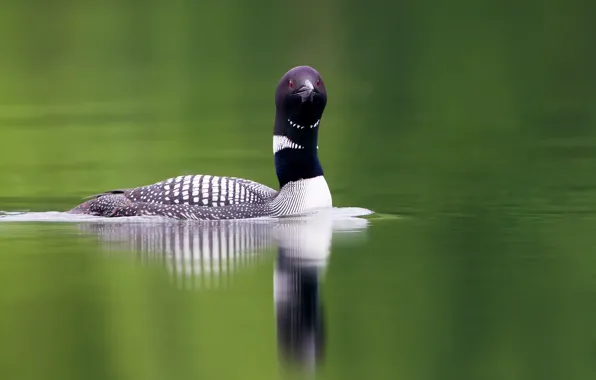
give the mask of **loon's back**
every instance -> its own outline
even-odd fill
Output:
[[[264,203],[277,195],[275,190],[259,183],[241,178],[204,175],[188,175],[172,178],[150,185],[127,190],[123,192],[131,201],[164,204],[185,204],[208,207],[217,207],[250,203]]]
[[[154,215],[182,219],[241,219],[268,216],[279,216],[300,214],[318,208],[331,207],[331,196],[318,157],[318,130],[327,99],[325,87],[317,71],[307,66],[299,66],[287,72],[279,82],[276,92],[276,113],[273,143],[276,171],[280,187],[279,192],[265,185],[242,178],[199,175],[180,176],[149,185],[130,189],[109,191],[98,195],[74,208],[69,212],[109,217]]]
[[[265,205],[276,197],[278,192],[271,188],[253,181],[234,177],[226,177],[207,175],[187,175],[168,179],[150,185],[124,190],[115,190],[93,196],[91,200],[87,201],[71,210],[72,213],[82,213],[108,217],[146,215],[160,215],[174,218],[191,219],[229,219],[248,218],[262,215],[267,212]]]

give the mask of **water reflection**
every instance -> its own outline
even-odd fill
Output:
[[[273,247],[273,234],[271,222],[242,222],[236,221],[199,223],[176,221],[172,222],[110,223],[91,223],[81,224],[79,228],[83,231],[97,235],[105,251],[120,255],[125,251],[133,252],[141,263],[162,265],[167,268],[174,283],[181,288],[196,289],[204,287],[226,287],[232,282],[234,273],[245,268],[257,265],[266,257],[269,249]]]
[[[277,260],[274,271],[274,299],[277,328],[278,351],[284,363],[296,363],[307,369],[313,369],[318,362],[324,357],[325,341],[323,307],[320,292],[320,285],[329,257],[332,238],[332,220],[324,217],[308,222],[296,221],[279,226],[279,231],[276,235],[278,247]]]
[[[234,273],[266,262],[273,254],[272,248],[277,247],[273,277],[273,295],[279,355],[283,364],[295,364],[304,369],[314,369],[324,356],[325,341],[323,307],[320,289],[330,257],[332,241],[354,243],[353,237],[360,238],[368,223],[363,219],[349,217],[335,218],[329,214],[319,214],[308,218],[286,218],[274,221],[179,222],[163,223],[95,223],[79,225],[82,231],[98,236],[105,250],[112,253],[126,251],[133,251],[141,263],[164,265],[168,270],[174,283],[179,287],[195,289],[224,287],[233,282]]]

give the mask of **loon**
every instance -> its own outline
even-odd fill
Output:
[[[278,83],[275,96],[276,111],[274,125],[273,148],[275,168],[279,183],[279,192],[263,184],[242,178],[207,175],[185,175],[167,179],[147,186],[109,191],[96,195],[68,212],[76,214],[84,214],[107,217],[148,216],[159,216],[176,219],[208,220],[245,219],[260,217],[277,217],[301,214],[319,209],[332,207],[332,198],[318,156],[318,131],[327,100],[326,88],[320,74],[311,66],[297,66],[288,71]]]

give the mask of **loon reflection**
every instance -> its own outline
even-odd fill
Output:
[[[331,246],[333,225],[329,218],[318,218],[313,221],[294,221],[294,223],[280,226],[281,232],[276,234],[278,249],[277,260],[274,271],[274,300],[277,329],[278,350],[284,363],[297,363],[311,370],[324,357],[325,339],[323,307],[320,292],[320,284],[327,264]]]
[[[108,252],[132,251],[141,263],[162,265],[167,268],[174,283],[181,288],[194,289],[205,287],[225,287],[231,283],[235,272],[252,267],[264,262],[273,247],[273,234],[271,222],[251,222],[245,223],[237,221],[189,222],[185,221],[159,222],[144,221],[139,223],[87,223],[79,225],[80,230],[98,236],[103,249]]]
[[[350,238],[360,238],[368,223],[365,219],[346,217],[338,219],[325,212],[308,218],[284,218],[273,221],[250,221],[130,223],[93,223],[80,225],[81,230],[97,235],[107,251],[133,250],[144,263],[156,263],[167,267],[177,285],[184,288],[195,288],[225,286],[232,282],[234,273],[264,263],[277,245],[277,253],[273,276],[273,295],[277,329],[278,348],[282,362],[312,369],[324,358],[325,340],[323,310],[320,288],[329,260],[332,242],[353,242]]]

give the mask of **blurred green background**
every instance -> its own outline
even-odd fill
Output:
[[[0,9],[0,210],[65,210],[75,205],[81,197],[105,190],[149,184],[172,176],[194,173],[240,176],[276,186],[271,149],[275,85],[288,68],[305,63],[316,67],[325,79],[330,99],[321,125],[320,156],[336,206],[361,206],[383,213],[408,216],[400,221],[373,219],[365,246],[335,248],[324,286],[328,340],[326,360],[317,377],[333,379],[587,379],[596,377],[596,186],[596,23],[596,6],[586,1],[473,2],[464,0],[387,3],[383,1],[158,1],[3,1]],[[0,377],[8,379],[266,379],[279,377],[272,303],[272,260],[237,274],[234,285],[223,290],[181,291],[170,285],[167,272],[160,266],[139,266],[127,251],[107,257],[94,238],[81,235],[73,224],[0,224]]]

